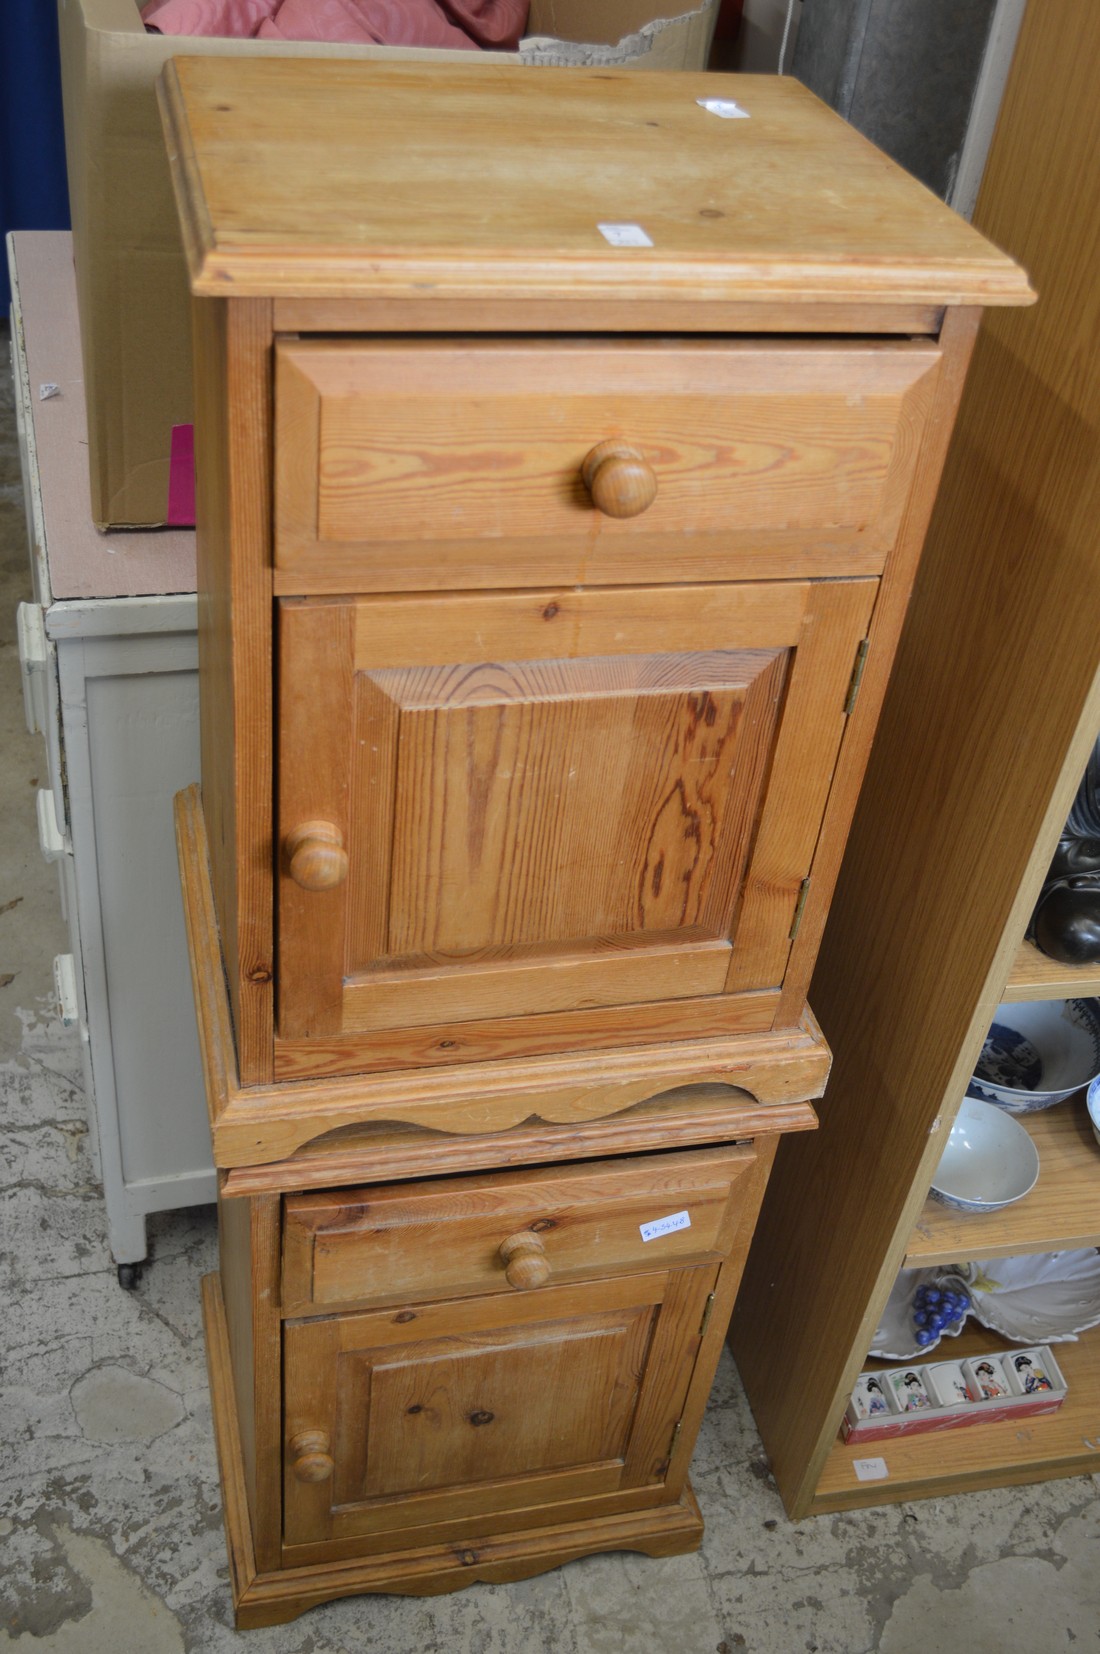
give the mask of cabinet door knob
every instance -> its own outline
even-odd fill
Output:
[[[290,1451],[293,1457],[293,1473],[298,1480],[305,1483],[318,1483],[331,1478],[335,1464],[329,1451],[330,1441],[326,1431],[309,1429],[296,1434],[289,1443]]]
[[[299,886],[311,892],[337,888],[347,878],[349,862],[341,831],[335,824],[321,820],[311,820],[298,825],[287,835],[284,846],[288,859],[290,875]]]
[[[657,477],[639,449],[619,439],[609,439],[595,446],[585,458],[582,468],[583,479],[596,507],[607,516],[620,519],[638,516],[653,503],[657,493]]]
[[[510,1286],[518,1290],[541,1287],[548,1279],[552,1270],[542,1242],[536,1232],[522,1231],[505,1239],[499,1249],[499,1255],[505,1266],[506,1277]]]

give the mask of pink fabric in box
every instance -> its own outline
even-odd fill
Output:
[[[141,9],[144,22],[164,34],[203,35],[459,49],[515,50],[526,23],[529,0],[151,0]]]
[[[141,16],[147,26],[167,35],[198,35],[240,38],[253,38],[264,20],[270,17],[278,8],[279,0],[149,0],[141,9]]]

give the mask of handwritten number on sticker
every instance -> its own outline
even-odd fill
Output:
[[[691,1227],[690,1213],[685,1210],[639,1225],[642,1241],[647,1242]]]

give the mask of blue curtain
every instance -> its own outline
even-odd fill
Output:
[[[5,235],[11,229],[61,229],[70,226],[60,82],[57,16],[54,0],[0,0],[0,230]],[[10,302],[6,255],[0,259],[0,298],[4,315]]]

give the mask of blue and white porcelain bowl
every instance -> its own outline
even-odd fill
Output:
[[[1039,1174],[1039,1154],[1027,1130],[1003,1110],[984,1101],[964,1097],[932,1182],[930,1194],[942,1203],[966,1212],[981,1213],[997,1210],[1023,1198],[1034,1186]]]
[[[1030,1113],[1062,1101],[1100,1077],[1100,1002],[1097,998],[1003,1003],[999,1006],[967,1091],[967,1096],[990,1102],[1012,1113]]]

